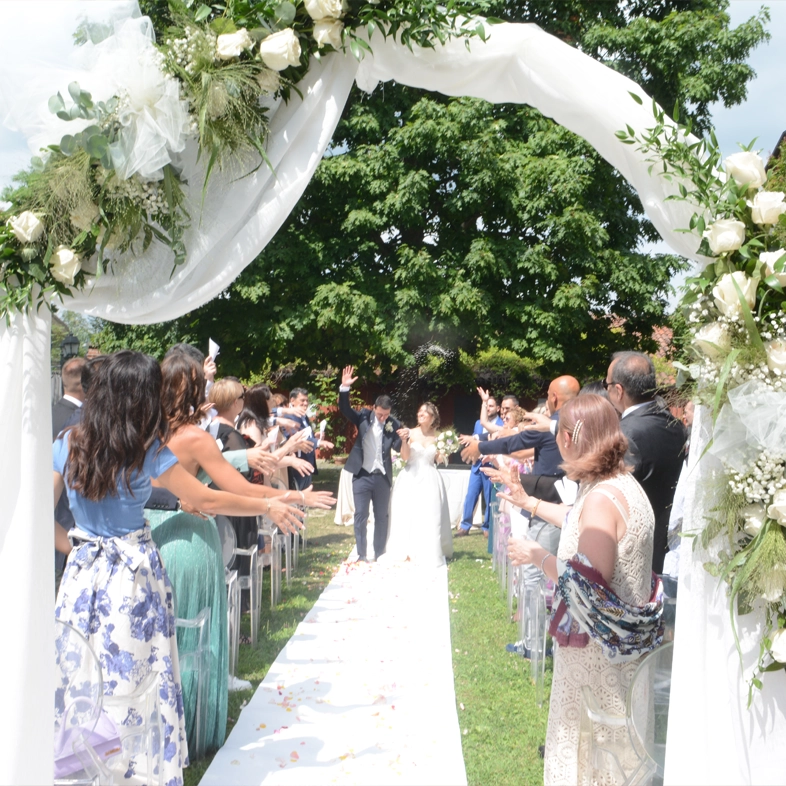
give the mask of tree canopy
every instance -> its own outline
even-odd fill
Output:
[[[510,350],[540,368],[542,374],[569,373],[586,378],[605,371],[609,352],[624,348],[652,349],[652,329],[664,321],[671,276],[685,264],[679,257],[644,252],[643,245],[658,238],[631,186],[583,140],[528,106],[494,105],[476,99],[451,98],[388,83],[367,96],[354,87],[329,151],[298,204],[274,239],[221,297],[171,324],[140,327],[107,326],[103,336],[104,347],[134,346],[157,354],[178,339],[205,345],[210,335],[222,345],[222,372],[242,375],[297,361],[304,370],[351,363],[387,378],[409,362],[416,347],[432,342],[472,355],[493,349]],[[752,49],[766,38],[766,9],[732,31],[725,0],[535,0],[499,3],[495,15],[510,21],[535,23],[637,81],[664,107],[675,107],[701,131],[710,128],[710,105],[717,100],[731,106],[743,100],[753,71],[745,61]]]

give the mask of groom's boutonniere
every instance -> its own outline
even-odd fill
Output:
[[[393,431],[393,427],[392,423],[388,421],[385,425],[384,430],[388,433],[392,433]]]

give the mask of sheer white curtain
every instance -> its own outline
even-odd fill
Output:
[[[367,91],[385,79],[447,94],[476,96],[495,102],[529,103],[586,139],[635,186],[654,225],[677,253],[692,257],[698,240],[674,230],[687,226],[690,212],[682,202],[666,202],[668,184],[649,176],[642,154],[616,140],[615,132],[629,124],[639,131],[653,125],[647,96],[632,82],[529,24],[489,27],[490,42],[473,41],[469,52],[461,40],[433,50],[411,52],[375,34],[371,42],[375,53],[359,64],[350,56],[332,54],[315,64],[290,104],[273,107],[269,153],[275,174],[263,166],[253,175],[238,180],[245,170],[214,176],[204,210],[200,210],[201,179],[192,144],[180,160],[193,186],[190,196],[192,226],[187,235],[188,261],[172,275],[168,251],[159,247],[116,265],[117,276],[105,276],[65,304],[67,308],[127,323],[145,323],[175,318],[214,298],[249,264],[280,227],[308,183],[332,136],[354,79]],[[49,322],[45,312],[15,318],[9,327],[0,321],[0,358],[4,441],[0,530],[0,598],[13,609],[6,618],[13,645],[2,648],[4,722],[12,724],[0,738],[0,782],[43,783],[51,779],[50,625],[53,595],[50,563],[52,512],[49,500],[50,410],[48,374]],[[48,121],[46,99],[74,78],[92,87],[96,99],[111,86],[66,57],[74,20],[82,15],[133,16],[134,3],[84,2],[53,2],[50,16],[43,3],[15,3],[13,24],[0,29],[0,116],[34,138]],[[695,656],[677,646],[676,670],[694,671]],[[731,747],[711,748],[719,762],[730,756]],[[707,726],[692,729],[693,736],[714,736]],[[48,68],[56,77],[54,90],[44,77]],[[642,96],[643,106],[633,102],[628,92]],[[693,701],[702,702],[706,698],[694,690]],[[24,47],[13,41],[24,36]],[[46,55],[42,73],[40,52]],[[21,111],[20,103],[36,111]]]

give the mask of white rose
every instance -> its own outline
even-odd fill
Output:
[[[50,260],[51,273],[55,279],[68,286],[73,285],[75,277],[81,268],[81,260],[80,256],[66,246],[59,246],[53,253]]]
[[[86,231],[90,230],[93,224],[100,215],[98,207],[94,203],[87,202],[81,204],[70,216],[71,223],[80,230]]]
[[[308,13],[313,20],[318,21],[327,18],[339,19],[343,13],[342,0],[305,0],[305,6]],[[316,29],[315,31],[315,39],[316,37]]]
[[[229,60],[240,56],[244,50],[248,49],[253,45],[253,41],[245,28],[242,28],[234,33],[218,35],[216,42],[216,58],[222,60]]]
[[[277,92],[280,87],[281,80],[278,72],[270,69],[265,69],[257,75],[257,80],[260,90],[262,93],[271,95]]]
[[[756,503],[742,508],[740,512],[744,519],[744,531],[749,535],[754,537],[758,534],[765,522],[766,518],[766,511],[763,505]]]
[[[786,254],[786,249],[781,249],[771,252],[762,252],[759,256],[759,258],[764,265],[765,275],[768,276],[774,275],[775,277],[782,286],[786,286],[786,272],[777,273],[774,268],[775,263],[783,256]]]
[[[755,194],[753,201],[748,200],[747,204],[752,210],[752,219],[754,223],[761,225],[776,224],[780,215],[786,211],[786,204],[784,201],[784,192],[777,192],[761,191]]]
[[[775,660],[781,663],[786,663],[786,629],[781,628],[771,635],[771,642],[770,653]]]
[[[737,184],[751,188],[759,188],[766,182],[767,176],[762,159],[758,154],[747,151],[732,154],[724,160],[724,165],[727,175],[733,178]]]
[[[343,23],[334,19],[327,19],[315,22],[313,34],[315,40],[320,49],[324,46],[330,44],[336,51],[340,49],[342,42],[342,37]]]
[[[731,348],[731,340],[730,335],[726,327],[717,322],[714,322],[702,327],[695,335],[693,341],[693,345],[702,353],[710,358],[715,358],[728,352]]]
[[[720,254],[733,251],[739,249],[745,241],[745,223],[732,219],[721,219],[709,225],[703,236],[707,238],[711,249],[716,254]]]
[[[767,357],[767,364],[770,370],[776,370],[782,373],[786,373],[786,342],[781,340],[773,340],[765,345]]]
[[[20,243],[27,244],[36,242],[42,235],[44,231],[44,225],[31,211],[25,211],[18,216],[10,218],[7,223]]]
[[[780,489],[774,494],[772,502],[767,509],[768,516],[782,525],[786,524],[786,489]]]
[[[276,71],[281,71],[290,66],[299,65],[301,49],[298,37],[290,27],[264,38],[260,44],[260,54],[265,65]]]
[[[735,281],[749,307],[754,308],[756,295],[756,285],[754,279],[749,278],[742,270],[723,275],[712,291],[716,306],[721,313],[726,316],[739,316],[742,311],[740,299],[733,283]]]

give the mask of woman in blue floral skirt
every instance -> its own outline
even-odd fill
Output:
[[[102,360],[87,394],[81,423],[65,432],[53,445],[54,489],[56,502],[65,487],[76,524],[69,534],[72,547],[57,598],[56,617],[74,626],[87,637],[102,666],[105,695],[130,695],[152,671],[158,674],[164,742],[164,770],[162,782],[169,786],[182,785],[182,768],[188,764],[188,757],[175,632],[172,589],[161,559],[142,511],[151,491],[151,478],[196,509],[208,514],[255,515],[268,513],[270,501],[209,489],[186,471],[166,446],[168,427],[161,400],[161,369],[155,360],[138,352],[121,351]],[[132,759],[123,774],[123,783],[142,782]],[[131,717],[117,717],[116,723],[135,722]],[[292,509],[292,523],[298,512]]]

